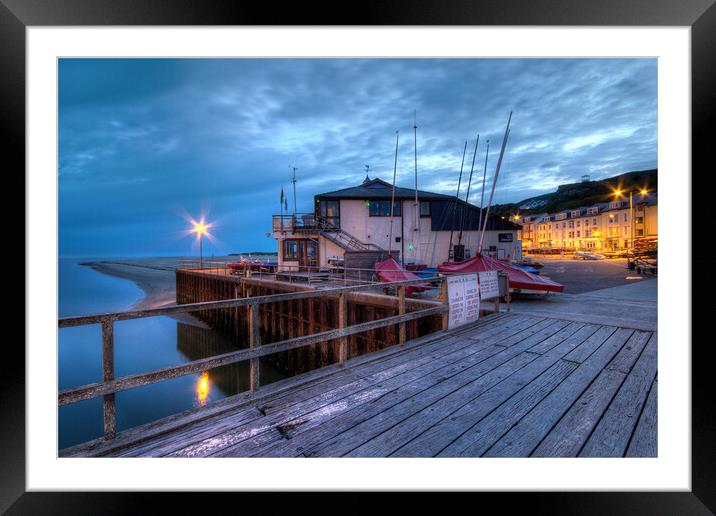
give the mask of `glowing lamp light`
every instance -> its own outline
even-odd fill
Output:
[[[648,190],[644,189],[643,188],[640,192],[641,195],[644,196],[648,194]]]
[[[203,235],[207,233],[208,226],[202,222],[194,224],[193,232],[200,234],[198,235]]]

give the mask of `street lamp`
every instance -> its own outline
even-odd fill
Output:
[[[633,191],[631,188],[629,191],[629,206],[630,228],[630,244],[627,249],[627,252],[631,250],[632,260],[634,257],[634,227],[633,204]],[[622,191],[618,189],[614,191],[614,195],[618,198],[621,197]],[[640,193],[643,196],[649,192],[645,189],[641,189]]]
[[[203,269],[203,252],[202,245],[203,235],[207,233],[207,225],[202,222],[198,223],[195,223],[192,231],[199,235],[200,251],[200,269]]]

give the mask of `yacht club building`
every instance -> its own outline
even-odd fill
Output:
[[[286,270],[312,267],[327,268],[344,261],[346,253],[373,251],[377,254],[390,250],[396,258],[406,264],[414,263],[434,267],[453,258],[450,243],[464,245],[465,259],[478,253],[480,208],[457,199],[453,196],[418,190],[417,197],[414,189],[396,187],[395,192],[391,226],[391,207],[392,185],[386,181],[367,178],[360,185],[314,196],[314,213],[273,216],[273,236],[277,239],[279,266]],[[504,259],[521,259],[522,248],[519,236],[520,226],[501,217],[489,216],[482,248],[482,253]]]

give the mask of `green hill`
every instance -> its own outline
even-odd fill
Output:
[[[601,180],[560,185],[556,192],[528,198],[516,203],[494,205],[492,209],[496,215],[506,216],[514,214],[551,213],[572,209],[614,199],[613,191],[617,189],[627,192],[631,189],[637,191],[647,187],[650,192],[657,192],[657,169],[629,172]]]

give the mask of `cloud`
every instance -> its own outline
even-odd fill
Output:
[[[212,216],[224,220],[218,232],[225,252],[254,247],[273,249],[273,242],[265,238],[281,187],[290,192],[290,165],[298,167],[298,211],[311,211],[313,195],[359,183],[370,164],[370,175],[392,180],[396,129],[399,133],[397,184],[414,185],[414,115],[417,111],[419,188],[454,195],[465,141],[469,142],[461,191],[464,196],[476,135],[480,136],[470,199],[480,188],[487,140],[491,140],[487,186],[495,165],[508,113],[513,110],[512,129],[494,202],[510,202],[555,189],[560,183],[577,181],[585,172],[598,179],[633,169],[657,167],[656,59],[61,59],[59,67],[59,186],[60,252],[68,254],[165,254],[190,250],[190,242],[164,238],[182,229],[183,219],[176,214],[181,208],[193,213],[208,204]]]

